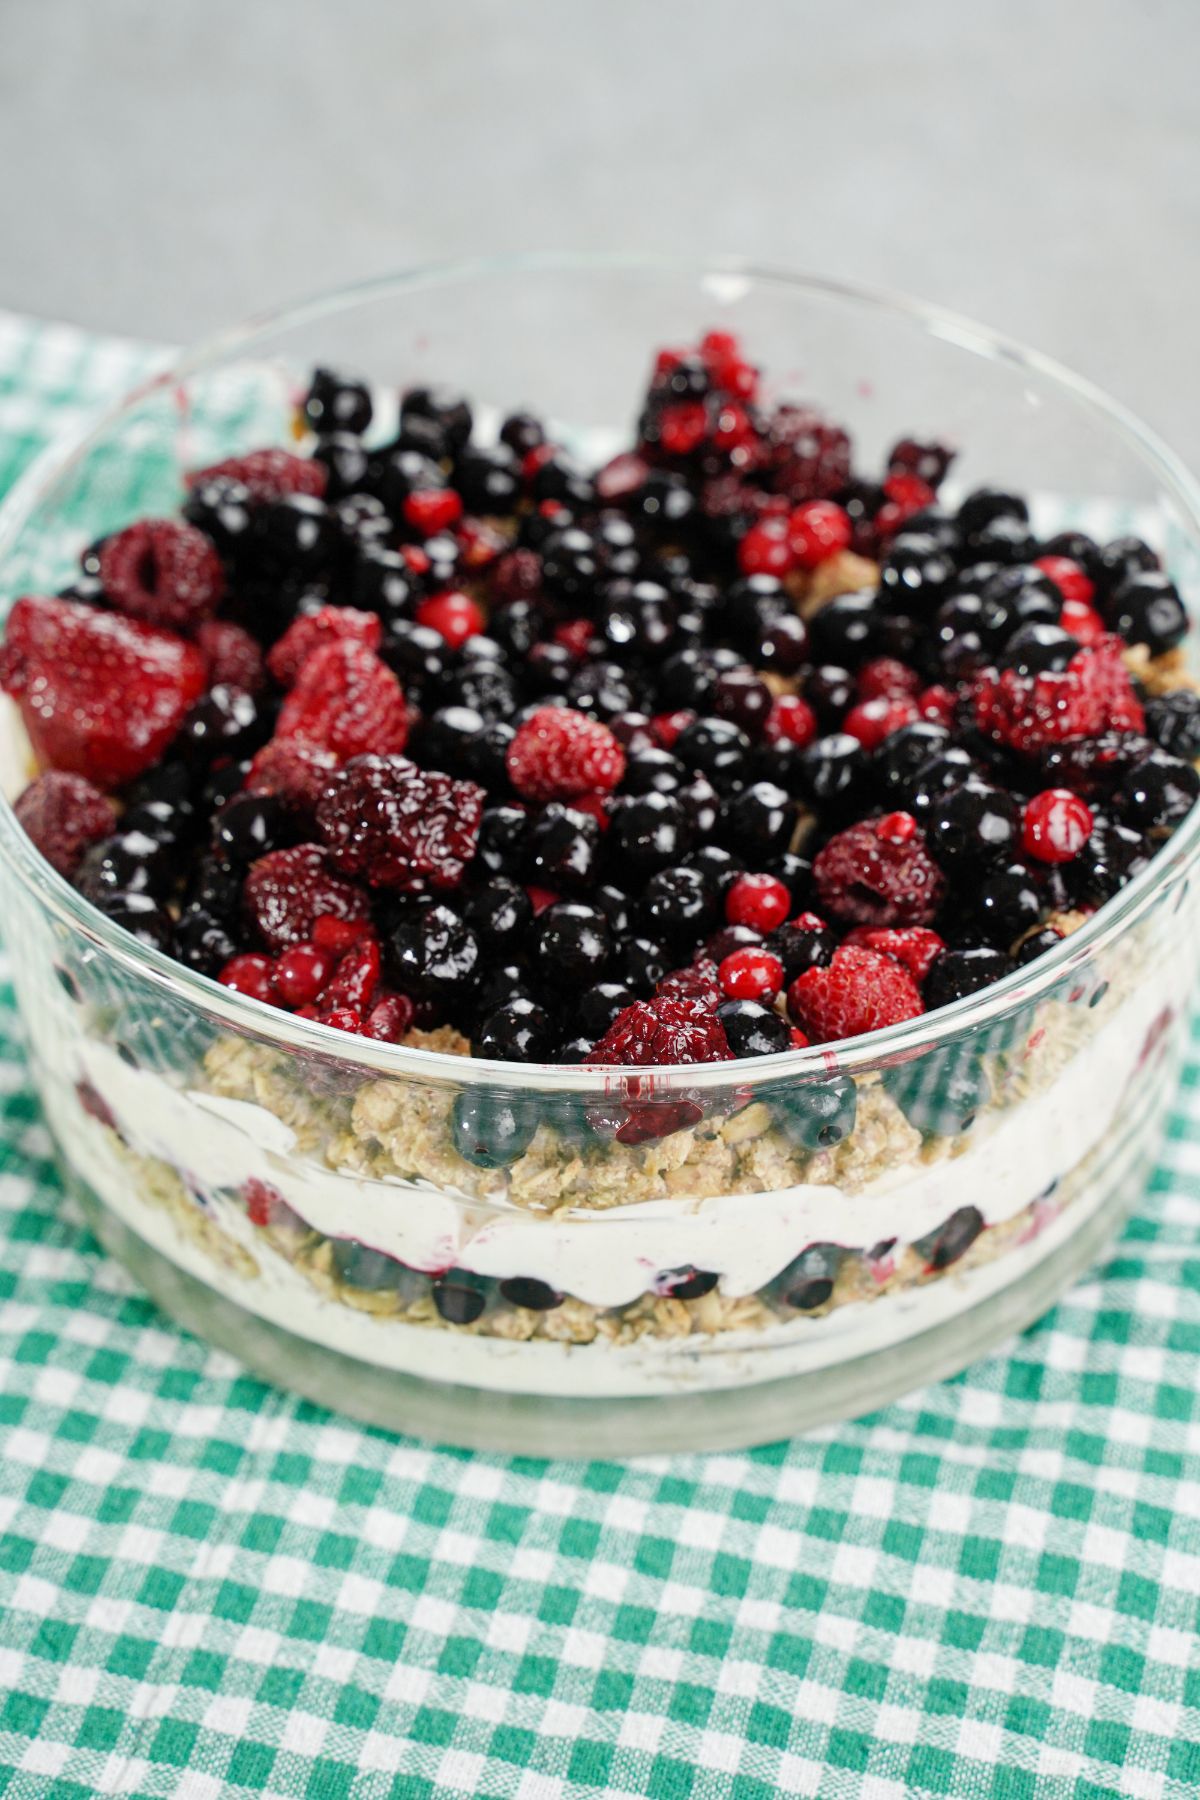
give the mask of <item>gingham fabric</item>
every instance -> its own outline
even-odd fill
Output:
[[[91,1796],[311,1796],[315,1800],[582,1800],[586,1796],[769,1800],[776,1794],[890,1800],[924,1795],[1076,1800],[1112,1795],[1192,1800],[1200,1793],[1200,1036],[1198,1032],[1146,1202],[1107,1263],[1006,1352],[870,1418],[757,1452],[582,1465],[470,1455],[367,1431],[268,1388],[172,1326],[99,1251],[61,1190],[25,1067],[9,988],[0,988],[0,1793],[12,1800],[91,1800]],[[106,397],[143,366],[144,350],[0,319],[0,487],[67,416]]]

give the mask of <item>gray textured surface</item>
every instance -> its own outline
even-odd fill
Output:
[[[914,1],[902,7],[812,5],[806,0],[513,0],[462,0],[440,7],[382,0],[0,0],[0,243],[0,304],[108,329],[182,341],[244,314],[356,276],[452,254],[532,247],[651,248],[733,254],[901,287],[980,317],[1074,363],[1143,413],[1195,464],[1200,463],[1200,425],[1191,376],[1200,237],[1200,127],[1196,96],[1200,11],[1194,0]]]

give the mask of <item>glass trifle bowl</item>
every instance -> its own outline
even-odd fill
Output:
[[[1178,1059],[1195,962],[1197,809],[1123,889],[1042,955],[980,992],[867,1036],[733,1062],[627,1068],[489,1061],[434,1031],[382,1043],[275,1009],[186,967],[105,918],[39,856],[10,806],[33,771],[16,708],[4,703],[0,845],[4,929],[33,1072],[68,1183],[97,1234],[178,1320],[275,1381],[373,1423],[471,1446],[535,1454],[626,1454],[759,1443],[865,1410],[964,1365],[1037,1317],[1095,1257],[1138,1195],[1152,1159]],[[384,396],[433,380],[471,395],[482,436],[518,403],[536,406],[557,441],[596,464],[621,445],[650,345],[734,331],[785,392],[813,393],[869,456],[912,431],[961,445],[954,486],[1009,485],[1030,495],[1039,536],[1079,526],[1107,539],[1132,528],[1157,547],[1185,596],[1196,587],[1200,491],[1171,455],[1116,404],[1048,361],[928,306],[819,280],[667,261],[541,256],[418,271],[348,289],[229,334],[153,379],[17,486],[0,515],[0,583],[6,598],[61,589],[86,545],[141,515],[177,511],[187,470],[292,438],[297,400],[314,365],[346,367]]]

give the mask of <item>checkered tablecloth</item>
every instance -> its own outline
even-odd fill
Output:
[[[172,1326],[98,1250],[58,1184],[5,985],[0,1008],[0,1793],[10,1800],[92,1800],[92,1796],[311,1796],[315,1800],[574,1800],[612,1794],[671,1800],[770,1800],[775,1794],[890,1800],[924,1795],[1076,1800],[1112,1795],[1192,1800],[1200,1793],[1200,1038],[1198,1031],[1149,1195],[1107,1264],[1005,1353],[865,1420],[752,1453],[581,1465],[469,1455],[360,1428],[268,1388]],[[0,317],[0,490],[55,429],[145,367],[145,350]]]

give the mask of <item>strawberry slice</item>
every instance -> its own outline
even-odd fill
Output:
[[[172,633],[141,622],[62,599],[22,597],[13,605],[0,658],[0,686],[17,701],[36,755],[43,766],[85,775],[100,787],[114,788],[132,779],[157,762],[207,685],[205,658],[196,647]]]

